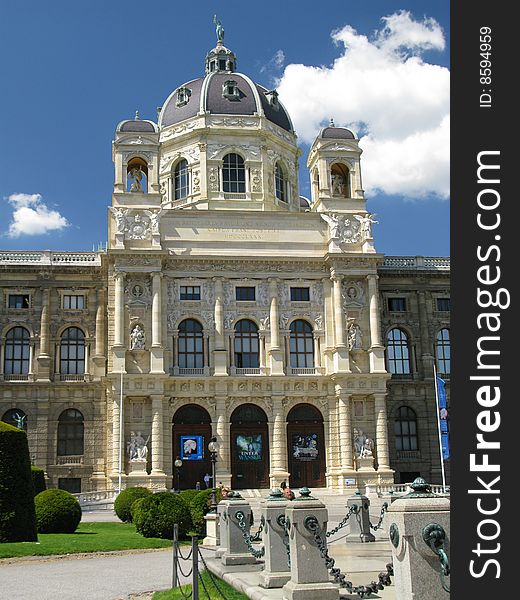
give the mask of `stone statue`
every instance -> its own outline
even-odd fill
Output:
[[[339,216],[335,214],[330,214],[320,213],[321,218],[328,223],[330,230],[330,234],[332,239],[339,239],[339,233],[341,222]]]
[[[152,234],[159,234],[159,226],[160,216],[159,212],[154,212],[150,214],[150,218],[151,228]]]
[[[370,438],[367,437],[365,441],[361,452],[360,457],[365,458],[369,458],[373,456],[374,446],[374,441]]]
[[[347,327],[348,337],[348,346],[349,350],[358,350],[362,349],[362,337],[361,330],[359,326],[355,321],[355,319],[348,319],[349,323]]]
[[[332,196],[344,196],[344,190],[345,182],[344,177],[336,173],[332,173],[331,177],[332,183]]]
[[[13,415],[13,419],[16,423],[16,427],[21,430],[24,430],[25,424],[26,415],[21,415],[18,412]]]
[[[222,44],[223,42],[225,32],[220,20],[217,20],[217,16],[215,14],[214,16],[214,21],[213,21],[216,27],[216,30],[217,40],[219,44]]]
[[[360,223],[361,231],[361,235],[363,239],[372,238],[372,233],[371,228],[373,223],[377,224],[379,222],[372,218],[375,217],[375,213],[367,213],[367,215],[353,215]]]
[[[147,445],[149,441],[150,435],[145,441],[142,436],[140,431],[135,434],[132,430],[130,440],[127,444],[127,452],[129,460],[133,461],[138,460],[146,460],[148,455],[148,449]]]
[[[126,210],[121,208],[114,208],[110,207],[116,221],[117,233],[124,233],[126,226]]]
[[[143,328],[137,323],[133,329],[130,335],[131,342],[130,347],[131,350],[145,350],[145,336]]]
[[[133,180],[130,190],[130,192],[142,192],[143,190],[141,183],[142,177],[143,177],[143,173],[140,166],[132,168],[130,172],[130,176]]]
[[[365,442],[367,438],[364,434],[362,430],[355,428],[354,431],[354,441],[355,453],[356,457],[362,457],[363,450],[365,445]]]

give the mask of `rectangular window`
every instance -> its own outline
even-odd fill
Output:
[[[255,301],[255,286],[250,286],[246,287],[242,286],[240,287],[236,287],[236,301]]]
[[[310,292],[308,287],[291,287],[290,290],[291,301],[297,301],[306,302],[310,300]]]
[[[63,309],[72,310],[85,309],[85,295],[67,295],[69,294],[63,296]]]
[[[58,489],[61,489],[73,494],[77,493],[81,493],[81,478],[58,478]]]
[[[196,301],[200,300],[200,286],[180,286],[180,300],[196,300]]]
[[[450,298],[437,298],[437,311],[448,312],[450,311]]]
[[[22,309],[26,309],[30,308],[30,296],[27,294],[9,294],[8,301],[8,307],[11,308]]]
[[[406,299],[402,297],[393,297],[388,299],[388,310],[391,312],[406,312]]]

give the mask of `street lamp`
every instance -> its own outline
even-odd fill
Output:
[[[178,456],[174,462],[174,465],[176,469],[177,483],[177,492],[180,492],[180,470],[182,466],[182,460]]]
[[[211,500],[210,512],[215,513],[217,512],[216,491],[216,466],[217,454],[219,449],[219,445],[217,441],[216,437],[212,437],[208,445],[208,449],[210,453],[210,457],[212,465],[212,475],[213,487],[212,491]]]

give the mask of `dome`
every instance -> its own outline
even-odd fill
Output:
[[[200,112],[205,112],[218,115],[247,116],[256,114],[265,116],[269,121],[290,132],[294,131],[289,115],[278,99],[277,91],[270,91],[262,86],[251,81],[246,75],[232,71],[226,70],[212,72],[201,78],[190,81],[180,86],[169,96],[161,110],[159,125],[164,128],[195,116]]]
[[[332,125],[321,130],[320,135],[319,133],[318,138],[325,139],[356,139],[355,135],[349,129],[341,127],[336,127]]]
[[[149,133],[153,133],[158,132],[158,126],[153,121],[140,119],[138,111],[136,111],[135,119],[131,120],[125,120],[120,122],[116,128],[116,132],[128,132]]]

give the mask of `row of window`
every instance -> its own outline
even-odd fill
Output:
[[[386,348],[386,359],[388,372],[399,375],[406,375],[411,373],[410,349],[408,337],[405,331],[399,328],[393,328],[387,333]],[[437,333],[435,348],[435,355],[437,371],[443,375],[449,375],[451,372],[451,355],[450,334],[449,329],[443,328]]]
[[[407,303],[405,297],[388,297],[387,300],[388,312],[407,312]],[[450,312],[450,298],[446,297],[437,297],[436,300],[436,310],[439,312]]]
[[[235,289],[235,300],[240,301],[256,301],[256,290],[255,286],[237,286]],[[201,290],[200,286],[180,286],[180,300],[195,300],[197,301],[201,299]],[[310,289],[307,287],[290,287],[290,297],[291,301],[310,301]]]
[[[85,308],[85,295],[69,294],[62,295],[62,308],[68,310],[77,310]],[[17,309],[30,309],[30,294],[8,294],[8,308]]]

